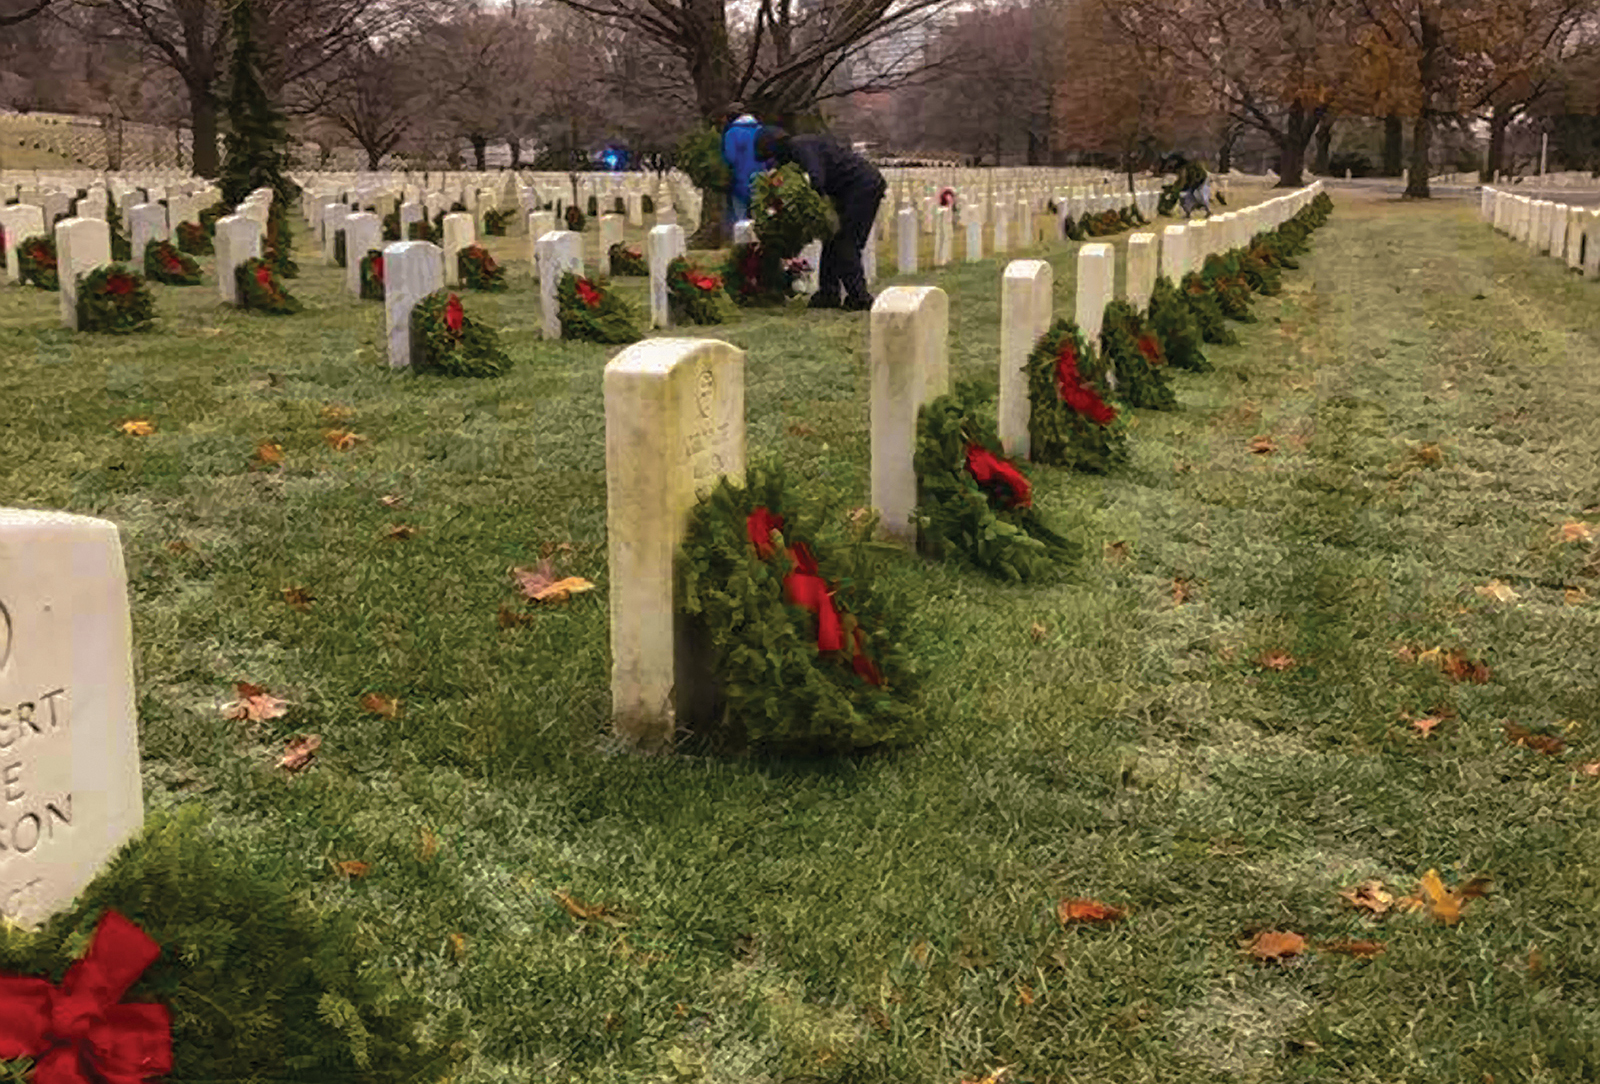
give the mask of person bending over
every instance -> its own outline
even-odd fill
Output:
[[[824,241],[818,272],[818,289],[809,302],[812,308],[843,308],[850,311],[870,310],[874,299],[866,286],[861,255],[887,187],[883,176],[871,163],[825,134],[792,136],[780,128],[764,127],[756,143],[756,157],[779,165],[793,163],[805,171],[813,188],[833,203],[840,224],[836,233]]]

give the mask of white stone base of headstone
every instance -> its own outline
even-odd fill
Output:
[[[411,327],[412,310],[419,301],[444,287],[442,254],[440,248],[429,242],[409,241],[391,243],[383,249],[386,329],[389,365],[394,369],[407,368],[413,364]]]
[[[612,714],[617,735],[635,747],[655,752],[671,745],[680,723],[693,726],[703,702],[704,680],[687,650],[684,620],[674,602],[675,560],[694,503],[726,475],[742,485],[745,472],[744,353],[725,342],[702,339],[651,339],[628,347],[608,364],[603,377],[606,421],[607,530],[612,669]]]
[[[948,391],[948,297],[937,287],[890,287],[879,294],[870,313],[871,433],[871,507],[878,513],[885,536],[905,546],[915,544],[916,530],[912,515],[917,499],[916,475],[913,463],[918,414],[923,405]]]
[[[143,811],[133,674],[131,624],[123,555],[114,523],[64,513],[0,509],[0,749],[0,845],[0,916],[29,930],[72,903],[110,857],[143,827]]]

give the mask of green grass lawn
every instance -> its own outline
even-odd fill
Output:
[[[225,834],[316,902],[361,915],[419,996],[472,1011],[477,1049],[455,1082],[941,1082],[1010,1068],[1033,1084],[1246,1081],[1412,1082],[1573,1081],[1600,1075],[1600,779],[1582,769],[1600,760],[1600,541],[1560,541],[1563,523],[1600,524],[1600,314],[1595,285],[1493,233],[1465,202],[1416,205],[1338,194],[1334,216],[1234,348],[1208,348],[1215,373],[1175,373],[1182,411],[1137,414],[1131,466],[1109,479],[1035,469],[1037,503],[1092,555],[1062,586],[1018,588],[905,555],[881,585],[906,616],[933,736],[914,753],[816,762],[628,757],[609,740],[602,371],[612,348],[542,341],[523,237],[489,244],[513,263],[510,293],[467,297],[468,310],[500,328],[516,367],[499,381],[397,375],[384,364],[382,306],[350,299],[301,237],[303,316],[281,319],[222,310],[213,287],[157,290],[158,332],[122,340],[60,331],[55,294],[0,289],[0,503],[105,516],[121,526],[130,576],[147,808],[204,802]],[[748,440],[844,514],[868,493],[867,316],[790,308],[706,331],[746,349]],[[1001,259],[906,277],[950,292],[952,378],[996,380]],[[1485,874],[1493,886],[1451,927],[1412,914],[1365,920],[1337,892],[1372,877],[1407,895],[1430,867],[1452,885]],[[523,609],[507,570],[546,554],[600,588],[502,629],[499,608]],[[1263,965],[1240,945],[1266,930],[1383,943],[1373,960],[1320,951]],[[220,717],[236,681],[258,682],[293,703],[286,717],[250,726]],[[1490,669],[1487,683],[1459,682],[1400,650],[1456,649]],[[1061,898],[1087,896],[1130,911],[1111,927],[1062,926]],[[288,737],[322,735],[315,765],[290,780],[275,765]],[[1057,309],[1072,313],[1076,244],[1053,247]],[[1506,740],[1504,722],[1564,740],[1555,756]],[[612,909],[616,922],[574,919],[553,892]],[[368,692],[400,698],[393,721],[362,710]],[[281,467],[251,468],[262,442],[283,446]],[[342,453],[323,440],[334,427],[366,438]],[[143,439],[116,431],[134,417],[156,425]],[[282,599],[295,586],[316,599],[301,611]],[[1446,716],[1426,738],[1405,719]],[[334,869],[351,859],[371,865],[356,881]],[[1498,579],[1518,597],[1478,593]]]

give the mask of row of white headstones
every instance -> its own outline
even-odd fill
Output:
[[[1580,271],[1589,278],[1600,276],[1600,209],[1566,204],[1514,194],[1486,186],[1480,193],[1480,216],[1496,230],[1524,243],[1535,252],[1565,260],[1569,268]]]
[[[105,862],[143,824],[126,579],[117,528],[111,522],[61,513],[0,509],[0,915],[28,927],[68,905]],[[603,377],[606,442],[608,560],[613,713],[619,735],[639,748],[668,747],[694,691],[677,681],[683,646],[675,617],[673,561],[694,503],[723,477],[742,482],[746,461],[744,352],[723,341],[698,338],[655,338],[627,347],[607,364]],[[870,312],[870,501],[889,537],[911,546],[916,488],[912,451],[919,409],[948,390],[948,297],[936,286],[886,288]],[[1022,371],[1027,354],[1052,320],[1053,271],[1045,261],[1019,260],[1004,268],[1001,322],[1001,420],[1007,451],[1025,456],[1028,406]],[[1307,204],[1320,189],[1316,184],[1241,212],[1252,232],[1213,221],[1194,231],[1169,226],[1159,258],[1167,275],[1184,271],[1206,253],[1245,242],[1256,229],[1274,228]],[[1079,251],[1075,318],[1093,342],[1112,290],[1115,254],[1110,244],[1088,244]],[[1148,234],[1129,242],[1129,301],[1143,304],[1157,263],[1156,237]],[[438,270],[437,246],[406,241],[384,253],[421,253]],[[541,242],[570,247],[577,235],[547,233]]]

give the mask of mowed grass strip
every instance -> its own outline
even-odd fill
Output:
[[[1110,480],[1037,469],[1038,501],[1094,555],[1068,583],[1025,590],[905,557],[884,582],[906,614],[934,728],[926,747],[900,756],[812,762],[621,756],[604,736],[608,683],[601,373],[611,348],[541,341],[524,237],[488,242],[513,268],[509,293],[466,296],[469,312],[500,328],[517,365],[506,379],[480,383],[392,373],[383,362],[381,306],[350,300],[301,235],[303,316],[282,320],[220,310],[213,287],[157,290],[160,332],[116,340],[58,331],[55,294],[0,290],[0,501],[107,516],[122,526],[132,587],[147,805],[205,802],[226,835],[323,906],[354,909],[380,933],[421,997],[473,1010],[478,1050],[457,1081],[955,1081],[1012,1065],[1019,1081],[1573,1081],[1600,1070],[1597,779],[1595,545],[1562,525],[1600,522],[1596,287],[1492,232],[1463,204],[1405,205],[1337,194],[1336,214],[1236,348],[1210,348],[1214,374],[1175,374],[1183,411],[1138,414],[1132,467]],[[749,437],[842,516],[866,501],[866,316],[789,310],[702,330],[747,349]],[[1002,259],[906,277],[950,291],[952,376],[994,380]],[[1481,873],[1494,883],[1454,927],[1403,914],[1368,922],[1336,894],[1370,877],[1405,895],[1431,867],[1453,886]],[[600,590],[542,608],[519,599],[508,571],[546,555]],[[240,679],[292,701],[286,717],[253,726],[220,718]],[[1257,963],[1239,945],[1267,929],[1303,933],[1313,951],[1280,963]],[[1062,927],[1054,908],[1061,897],[1090,897],[1130,911],[1120,924]],[[321,734],[315,766],[290,780],[273,767],[289,736]],[[1057,312],[1072,312],[1076,245],[1032,253],[1055,265]],[[1488,681],[1455,680],[1421,654],[1435,648],[1488,667]],[[1565,742],[1557,756],[1507,741],[1504,721]],[[1316,950],[1344,939],[1381,941],[1373,960]],[[399,698],[394,719],[364,709],[368,692]],[[329,428],[366,438],[343,452],[328,445]],[[251,462],[264,442],[282,448],[281,464]],[[554,892],[606,914],[574,918]],[[134,417],[156,426],[145,438],[116,431]],[[334,872],[347,859],[371,865],[357,881]],[[1425,738],[1407,719],[1443,718]],[[643,309],[643,280],[621,280]]]

